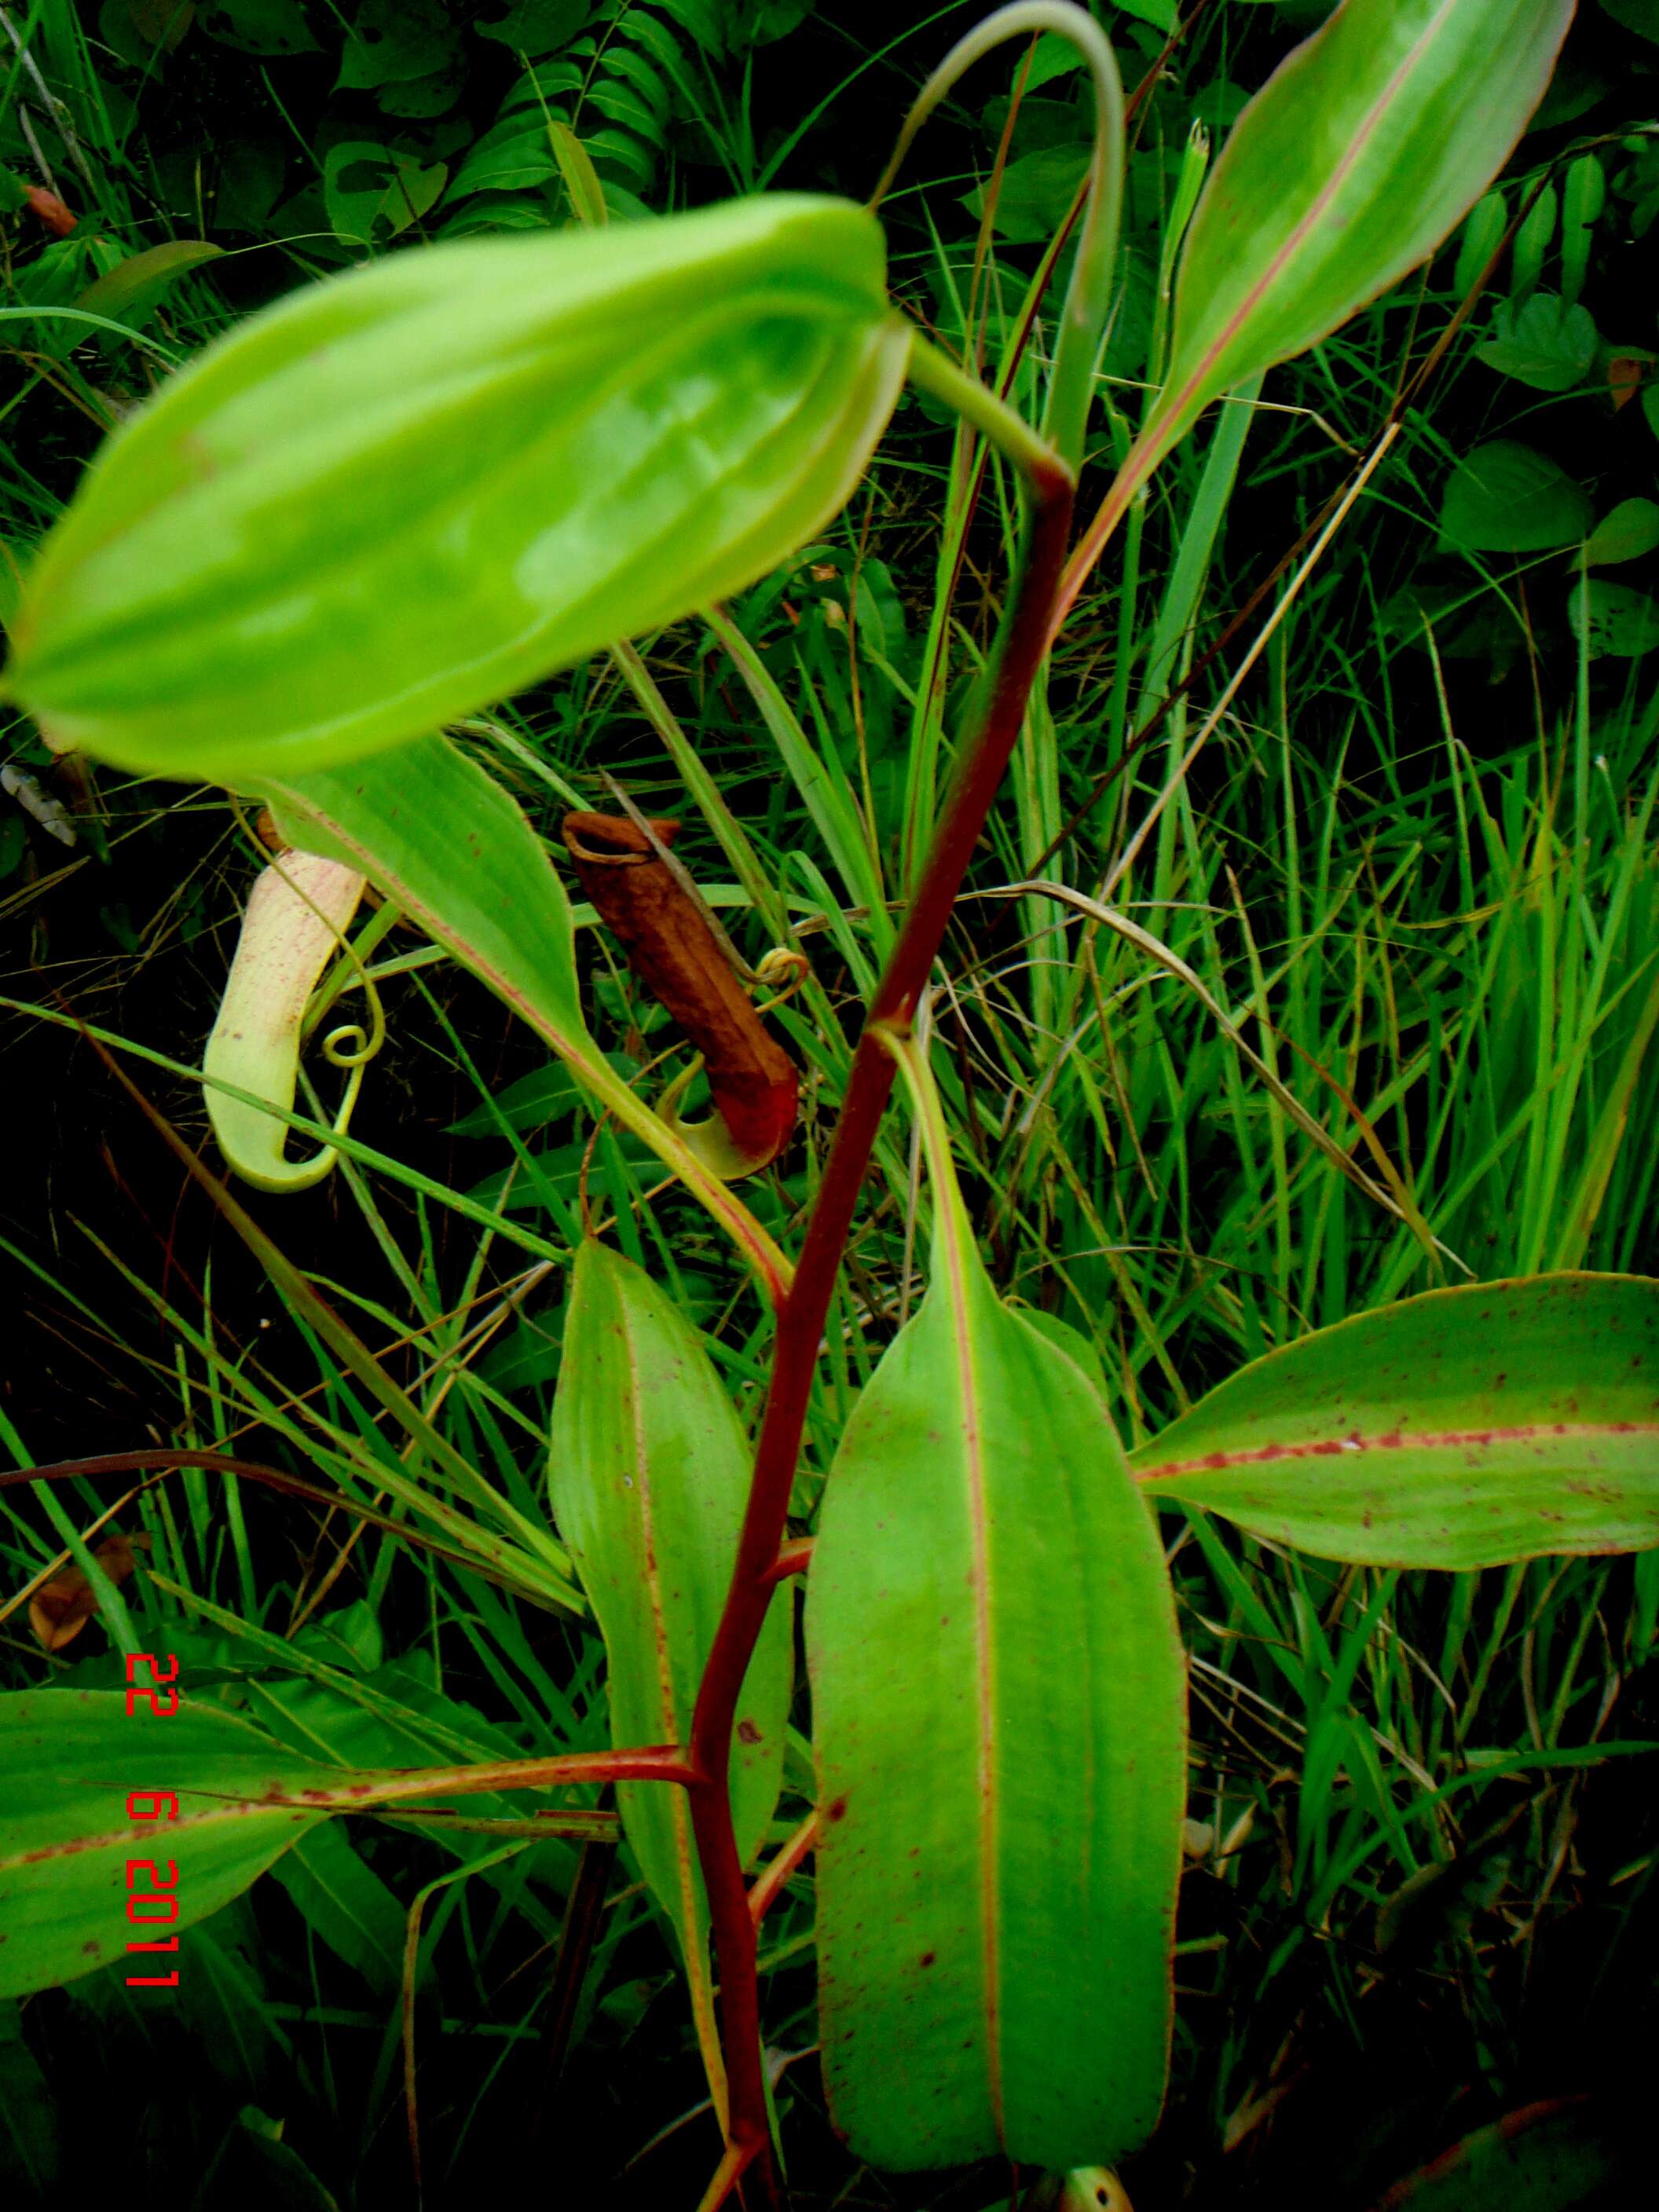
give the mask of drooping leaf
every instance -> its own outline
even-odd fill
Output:
[[[249,135],[221,149],[218,188],[212,203],[212,219],[216,229],[247,232],[261,230],[281,194],[286,169],[286,150],[276,140]]]
[[[111,34],[110,15],[114,12],[125,16],[137,39],[150,47],[160,46],[166,52],[175,49],[191,27],[195,9],[191,0],[118,0],[117,9],[100,10],[100,29],[106,38]]]
[[[1497,440],[1482,446],[1461,461],[1446,484],[1440,517],[1441,537],[1454,547],[1470,551],[1520,552],[1542,550],[1577,543],[1590,528],[1591,509],[1587,495],[1553,460],[1531,448],[1511,441]]]
[[[204,1054],[204,1073],[269,1099],[279,1110],[292,1111],[295,1095],[303,1016],[324,966],[333,959],[362,893],[364,878],[351,866],[312,854],[289,851],[262,872],[251,894],[223,999]],[[286,1158],[288,1125],[277,1116],[215,1088],[210,1080],[205,1093],[210,1119],[227,1163],[240,1177],[263,1190],[295,1192],[311,1188],[330,1173],[338,1155],[329,1146],[301,1161]],[[355,1072],[337,1127],[343,1130],[357,1089]],[[357,1046],[367,1045],[366,1035],[352,1024]]]
[[[622,1080],[586,1030],[580,1001],[569,903],[544,848],[509,794],[469,757],[444,739],[430,738],[352,766],[257,783],[251,788],[271,805],[283,835],[295,845],[364,872],[410,918],[482,980],[534,1030],[627,1129],[646,1139],[728,1232],[776,1300],[790,1272],[782,1255],[734,1194]]]
[[[269,2206],[281,2212],[341,2212],[339,2202],[290,2143],[282,2139],[283,2122],[271,2118],[252,2102],[245,2102],[224,2133],[204,2179],[200,2194],[204,2201],[231,2205]],[[269,2079],[269,2072],[261,2072],[254,2080]]]
[[[1188,233],[1178,281],[1169,376],[1141,441],[1161,453],[1176,441],[1205,404],[1248,376],[1308,349],[1424,259],[1480,198],[1507,158],[1543,93],[1573,9],[1573,0],[1347,0],[1282,64],[1241,115],[1208,179]]]
[[[1130,1456],[1130,1467],[1149,1496],[1218,1512],[1250,1531],[1328,1558],[1401,1567],[1471,1569],[1547,1554],[1616,1553],[1659,1545],[1659,1280],[1644,1277],[1566,1273],[1434,1291],[1311,1334],[1247,1365]]]
[[[466,78],[459,56],[451,64],[428,76],[410,79],[381,87],[377,93],[377,104],[386,115],[411,119],[430,118],[446,113],[459,100]]]
[[[609,222],[609,210],[605,200],[604,184],[582,140],[566,125],[554,118],[547,125],[547,135],[573,214],[585,228],[603,228]]]
[[[224,249],[204,240],[174,240],[130,256],[95,279],[76,297],[76,307],[135,326],[140,326],[172,283],[191,269],[220,257]]]
[[[578,1090],[568,1070],[555,1060],[517,1079],[488,1102],[481,1104],[449,1126],[447,1133],[493,1138],[500,1133],[502,1121],[520,1133],[535,1132],[575,1112],[578,1102]]]
[[[941,1124],[928,1144],[939,1221],[929,1291],[860,1395],[830,1474],[809,1576],[807,1623],[819,1790],[817,1925],[823,2060],[834,2120],[860,2159],[896,2171],[945,2166],[994,2154],[1055,2170],[1114,2159],[1151,2130],[1163,2096],[1171,2013],[1170,1954],[1185,1797],[1184,1668],[1161,1549],[1095,1388],[1063,1351],[997,1300],[948,1177]]]
[[[1562,191],[1561,291],[1565,299],[1576,301],[1582,292],[1588,272],[1594,229],[1606,205],[1607,181],[1600,157],[1588,152],[1573,161],[1567,169]]]
[[[231,780],[344,763],[418,735],[634,633],[673,620],[757,579],[830,518],[854,485],[896,399],[910,341],[885,301],[883,234],[867,210],[836,199],[779,194],[611,231],[480,240],[392,255],[280,301],[209,349],[112,437],[27,579],[6,684],[55,738],[140,772]]]
[[[1659,8],[1655,0],[1601,0],[1601,4],[1610,15],[1623,27],[1651,41],[1659,43]]]
[[[549,1487],[555,1519],[575,1559],[605,1642],[613,1743],[687,1742],[696,1692],[728,1588],[749,1483],[750,1456],[740,1424],[701,1339],[660,1288],[621,1256],[591,1239],[579,1250],[565,1315],[563,1357],[551,1426]],[[791,1686],[793,1638],[787,1600],[773,1603],[739,1698],[732,1757],[732,1808],[739,1850],[747,1857],[758,1847],[778,1796]],[[644,1873],[678,1931],[700,2012],[708,2016],[707,1913],[684,1790],[629,1784],[617,1789],[623,1824]]]

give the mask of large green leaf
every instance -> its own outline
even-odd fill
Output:
[[[299,1759],[257,1727],[220,1707],[185,1698],[168,1718],[140,1709],[130,1718],[124,1692],[52,1691],[0,1694],[0,1768],[6,1774],[4,1827],[0,1832],[0,1997],[52,1986],[131,1956],[130,1973],[183,1972],[179,1958],[125,1953],[126,1942],[175,1934],[220,1909],[328,1814],[283,1802],[312,1787],[336,1788],[342,1771]],[[126,1866],[128,1859],[175,1863],[178,1919],[150,1932],[128,1926]],[[133,1822],[128,1816],[128,1794],[139,1789],[176,1793],[179,1817]]]
[[[605,1780],[605,1762],[579,1753],[532,1759],[469,1759],[451,1766],[357,1769],[307,1760],[252,1723],[219,1706],[184,1695],[173,1711],[129,1711],[124,1691],[53,1689],[0,1694],[0,1771],[5,1775],[4,1826],[0,1829],[0,1999],[58,1984],[128,1957],[124,1946],[137,1935],[126,1919],[127,1861],[149,1861],[175,1871],[137,1877],[134,1889],[174,1892],[179,1915],[155,1933],[184,1931],[229,1902],[324,1819],[404,1806],[443,1813],[453,1799],[530,1788],[540,1791]],[[172,1793],[178,1810],[147,1800],[137,1808],[161,1816],[133,1819],[130,1792]],[[336,1852],[313,1859],[312,1872],[340,1866]],[[365,1886],[358,1883],[354,1910],[362,1913]]]
[[[550,1433],[550,1487],[554,1516],[575,1559],[606,1644],[613,1743],[686,1742],[700,1680],[729,1585],[749,1485],[751,1456],[741,1424],[699,1335],[648,1275],[592,1239],[578,1252],[566,1313],[563,1357]],[[739,1705],[732,1767],[732,1814],[744,1859],[757,1850],[778,1797],[792,1668],[788,1606],[774,1606],[752,1660]],[[624,1784],[617,1794],[625,1827],[653,1887],[683,1926],[696,1873],[683,1792]]]
[[[1111,2160],[1152,2130],[1163,2097],[1171,2013],[1170,1955],[1185,1782],[1184,1665],[1161,1549],[1095,1388],[1063,1351],[999,1301],[973,1247],[935,1115],[929,1145],[939,1218],[931,1288],[861,1395],[832,1469],[810,1571],[807,1620],[819,1790],[817,1927],[823,2067],[834,2118],[860,2158],[886,2169],[927,2169],[996,2154],[1050,2169]]]
[[[749,1484],[750,1455],[741,1425],[702,1340],[665,1295],[642,1271],[592,1239],[578,1254],[565,1320],[563,1357],[552,1419],[550,1477],[551,1504],[605,1637],[613,1743],[687,1742],[697,1690],[729,1585]],[[732,1810],[739,1850],[746,1859],[758,1848],[778,1796],[793,1653],[788,1603],[770,1608],[739,1698],[732,1752]],[[647,1878],[678,1929],[700,2014],[708,2018],[707,1911],[684,1791],[626,1784],[617,1793],[624,1828]]]
[[[1169,450],[1206,404],[1247,377],[1308,349],[1416,265],[1450,232],[1500,169],[1546,88],[1574,0],[1346,0],[1283,63],[1241,115],[1208,180],[1188,235],[1178,283],[1169,376],[1141,441],[1158,453]]]
[[[249,783],[272,806],[283,833],[295,845],[359,871],[525,1019],[624,1127],[647,1140],[732,1238],[776,1299],[788,1277],[788,1262],[738,1199],[675,1131],[621,1080],[586,1030],[580,1003],[570,905],[543,843],[510,795],[472,759],[443,738],[429,738],[348,767]]]
[[[1431,1291],[1312,1334],[1243,1368],[1131,1457],[1131,1468],[1151,1497],[1217,1511],[1251,1531],[1332,1559],[1409,1567],[1468,1570],[1544,1554],[1616,1553],[1659,1545],[1659,1279],[1632,1276],[1565,1273]]]
[[[1511,300],[1498,302],[1491,337],[1475,355],[1486,366],[1534,388],[1559,394],[1588,384],[1600,342],[1595,325],[1586,308],[1553,295],[1535,292],[1518,305]]]
[[[1587,495],[1552,459],[1514,441],[1496,440],[1486,442],[1461,460],[1449,478],[1443,496],[1439,528],[1444,543],[1462,551],[1524,552],[1553,549],[1581,542],[1590,530],[1593,512]]]
[[[26,582],[7,684],[55,738],[137,771],[229,781],[349,761],[417,735],[635,632],[657,627],[753,580],[821,527],[851,492],[896,400],[910,341],[886,301],[883,234],[868,210],[833,198],[779,194],[611,231],[475,240],[397,253],[281,301],[215,344],[111,438]]]

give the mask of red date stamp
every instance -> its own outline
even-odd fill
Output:
[[[126,1916],[130,1927],[138,1932],[125,1943],[128,1953],[178,1954],[178,1935],[162,1936],[160,1931],[176,1921],[179,1913],[177,1864],[173,1860],[129,1857],[125,1863]],[[129,1654],[125,1662],[127,1717],[146,1714],[161,1720],[175,1716],[179,1709],[178,1661],[171,1653],[161,1662],[154,1653]],[[179,1817],[176,1794],[164,1790],[137,1790],[127,1796],[127,1817],[132,1824],[173,1822]],[[176,1967],[167,1974],[128,1975],[127,1987],[178,1988],[180,1976]],[[139,1668],[149,1668],[149,1681],[137,1680]]]

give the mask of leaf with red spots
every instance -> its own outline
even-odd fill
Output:
[[[554,1516],[575,1561],[605,1642],[612,1741],[617,1745],[687,1741],[698,1686],[730,1581],[749,1481],[750,1455],[741,1425],[702,1340],[659,1287],[617,1253],[590,1239],[575,1260],[550,1437],[550,1487]],[[703,2049],[716,2069],[705,1904],[684,1791],[655,1784],[620,1785],[617,1802],[628,1842],[679,1936]],[[744,1680],[732,1753],[732,1807],[738,1847],[746,1858],[757,1850],[777,1799],[793,1672],[790,1607],[774,1603]]]
[[[1548,1554],[1618,1553],[1659,1546],[1659,1279],[1632,1276],[1564,1273],[1435,1291],[1312,1334],[1244,1367],[1131,1456],[1130,1466],[1150,1498],[1214,1510],[1254,1533],[1335,1559],[1413,1568],[1472,1569]]]
[[[50,1690],[0,1695],[0,1769],[6,1776],[6,1814],[0,1844],[0,1997],[26,1994],[127,1960],[123,1972],[163,1975],[183,1965],[180,1954],[128,1954],[127,1941],[164,1940],[219,1910],[328,1814],[283,1802],[309,1788],[332,1787],[349,1776],[298,1758],[261,1729],[222,1708],[182,1698],[175,1715],[157,1717],[143,1705],[129,1717],[123,1692]],[[128,1923],[128,1860],[174,1864],[177,1919],[140,1928]],[[173,1792],[178,1817],[135,1820],[129,1816],[129,1792]],[[161,1887],[139,1875],[139,1890]]]
[[[863,1391],[830,1474],[808,1581],[807,1622],[822,1825],[817,1847],[821,2039],[832,2116],[858,2157],[890,2171],[945,2166],[997,2154],[1054,2170],[1114,2159],[1152,2130],[1163,2096],[1171,2015],[1170,1949],[1186,1786],[1183,1662],[1161,1548],[1094,1385],[1066,1352],[999,1301],[973,1246],[931,1091],[922,1102],[938,1218],[930,1290]]]
[[[126,1959],[130,1973],[186,1972],[186,1954],[128,1954],[128,1941],[165,1941],[228,1904],[324,1820],[387,1807],[444,1812],[453,1798],[519,1789],[543,1790],[608,1778],[603,1760],[572,1756],[370,1771],[307,1760],[258,1726],[220,1706],[181,1695],[176,1711],[151,1713],[142,1701],[130,1716],[124,1692],[54,1690],[0,1693],[0,1773],[5,1777],[4,1826],[0,1830],[0,2000],[62,1984]],[[128,1896],[175,1897],[176,1918],[146,1905],[128,1920]]]

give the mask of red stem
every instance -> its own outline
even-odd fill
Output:
[[[958,890],[1023,725],[1028,695],[1044,656],[1052,609],[1064,567],[1075,486],[1058,460],[1041,481],[1030,483],[1028,541],[997,646],[979,728],[965,741],[921,880],[868,1010],[793,1285],[781,1310],[766,1407],[732,1579],[701,1685],[691,1732],[690,1807],[708,1902],[720,1987],[722,2042],[728,2081],[730,2140],[734,2151],[751,2159],[768,2203],[778,2201],[762,2065],[755,1929],[733,1832],[727,1774],[737,1701],[773,1592],[820,1341],[857,1200],[896,1071],[875,1030],[910,1022],[945,933]]]

